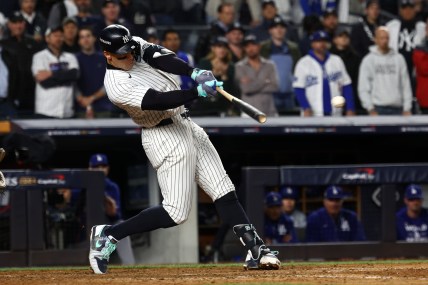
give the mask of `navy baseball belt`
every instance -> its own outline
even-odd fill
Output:
[[[158,124],[153,127],[160,127],[169,125],[174,123],[173,119],[171,118],[168,118],[161,120]],[[184,112],[179,115],[184,119],[190,118],[189,117],[189,112],[187,111]]]

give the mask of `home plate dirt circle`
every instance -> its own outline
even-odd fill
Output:
[[[190,265],[182,267],[166,266],[118,267],[110,268],[107,275],[94,275],[90,269],[74,268],[64,268],[58,269],[52,268],[13,269],[1,268],[0,273],[0,284],[4,285],[17,284],[27,284],[36,285],[57,284],[66,285],[89,284],[93,285],[100,284],[123,284],[127,285],[136,284],[186,284],[190,285],[197,284],[299,284],[410,284],[428,284],[428,261],[413,261],[409,262],[402,261],[398,262],[385,262],[377,263],[373,262],[345,263],[320,263],[316,264],[292,263],[284,263],[280,270],[272,271],[246,271],[236,265],[204,265],[200,267],[194,267]]]

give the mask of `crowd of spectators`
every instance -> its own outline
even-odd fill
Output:
[[[70,118],[119,117],[123,115],[107,98],[103,85],[105,62],[96,40],[102,29],[111,24],[119,24],[128,28],[133,35],[142,37],[149,42],[162,45],[175,52],[179,57],[193,66],[212,70],[216,77],[224,82],[225,89],[264,111],[269,116],[299,115],[304,116],[405,115],[428,113],[428,30],[427,26],[428,0],[401,0],[397,1],[377,0],[206,0],[159,1],[149,0],[11,0],[0,2],[0,118]],[[202,116],[240,116],[240,112],[220,97],[200,100],[189,105],[192,114]],[[346,103],[343,109],[332,106],[331,98],[335,96],[345,96]],[[182,88],[193,88],[193,82],[189,78],[176,76]]]
[[[357,213],[343,206],[349,194],[340,187],[333,185],[327,187],[324,191],[322,201],[323,206],[310,212],[306,215],[298,209],[297,205],[300,196],[298,188],[284,185],[277,191],[268,192],[265,197],[264,241],[268,244],[274,244],[304,242],[338,242],[365,241],[366,237],[363,226],[358,217]],[[423,208],[423,191],[421,185],[411,184],[405,188],[403,196],[404,206],[396,212],[396,239],[400,241],[415,242],[428,241],[428,214],[427,209]]]

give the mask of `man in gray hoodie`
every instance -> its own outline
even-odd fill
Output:
[[[404,57],[389,47],[389,33],[387,27],[381,26],[376,29],[374,41],[376,45],[370,47],[370,53],[364,57],[359,70],[359,79],[358,86],[359,96],[363,106],[371,116],[380,115],[411,115],[412,92],[411,89],[409,75]]]

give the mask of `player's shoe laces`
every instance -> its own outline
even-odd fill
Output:
[[[264,245],[259,246],[259,254],[255,259],[252,255],[251,251],[249,249],[244,265],[244,269],[249,270],[257,269],[272,270],[278,270],[280,267],[281,263],[277,257],[278,251],[272,251]]]
[[[90,246],[89,259],[90,265],[95,274],[104,274],[107,272],[107,268],[110,256],[116,247],[117,240],[110,236],[105,236],[105,230],[109,228],[109,225],[100,225],[96,226],[93,226],[91,230],[90,241]]]
[[[264,245],[264,243],[257,233],[253,225],[249,224],[242,224],[233,226],[233,230],[248,251],[244,265],[244,268],[248,270],[256,269],[273,270],[278,270],[281,264],[279,260],[276,256],[279,253],[276,251],[272,251]]]

